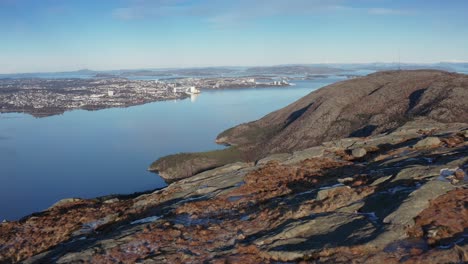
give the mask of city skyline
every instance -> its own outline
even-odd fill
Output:
[[[143,0],[93,1],[70,1],[48,0],[38,2],[27,0],[1,0],[0,5],[0,31],[5,41],[0,42],[0,73],[43,72],[72,71],[82,69],[103,70],[224,66],[254,66],[288,64],[395,62],[400,58],[403,63],[468,62],[468,31],[465,15],[468,10],[468,4],[464,1],[451,1],[449,5],[440,1],[336,0],[248,1],[224,2],[209,0],[201,1],[167,0],[147,1]]]

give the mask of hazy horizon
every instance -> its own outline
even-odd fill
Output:
[[[435,66],[439,64],[468,64],[468,61],[457,61],[453,62],[447,61],[441,61],[437,62],[429,63],[407,62],[369,62],[331,63],[299,63],[281,64],[255,65],[210,65],[192,66],[170,67],[156,67],[134,68],[108,69],[102,69],[84,68],[65,70],[40,71],[28,72],[12,72],[8,73],[0,72],[0,75],[11,75],[52,73],[75,72],[85,71],[98,72],[130,71],[140,71],[148,70],[152,71],[167,70],[197,69],[214,68],[241,68],[268,67],[291,66],[307,66],[336,67],[342,66],[363,65],[380,65],[378,64],[387,65],[392,65],[396,66],[400,64],[402,66]]]

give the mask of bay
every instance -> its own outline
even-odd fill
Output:
[[[126,108],[114,108],[96,111],[75,110],[60,115],[43,118],[35,118],[26,114],[0,114],[0,219],[14,220],[26,215],[45,209],[60,199],[73,197],[88,198],[112,194],[125,194],[161,188],[166,185],[160,177],[145,170],[153,161],[160,157],[181,152],[205,151],[224,148],[214,143],[216,136],[224,130],[241,123],[255,120],[275,110],[282,108],[316,89],[344,79],[343,77],[334,77],[295,81],[295,86],[285,87],[214,90],[205,90],[195,98],[182,100],[157,102]]]

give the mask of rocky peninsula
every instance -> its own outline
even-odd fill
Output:
[[[231,144],[234,155],[204,153],[204,157],[218,162],[173,178],[171,184],[163,189],[141,195],[104,197],[95,199],[67,199],[42,212],[25,217],[19,221],[0,223],[0,263],[321,263],[463,263],[468,261],[468,189],[468,125],[467,116],[468,76],[436,71],[405,71],[401,72],[385,72],[336,84],[316,91],[287,107],[254,122],[241,125],[220,135],[219,142]],[[167,160],[165,170],[181,163],[195,165],[192,161],[200,155],[185,155]],[[238,162],[226,164],[232,159]]]

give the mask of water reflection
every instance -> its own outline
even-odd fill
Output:
[[[201,94],[190,94],[190,101],[193,103],[195,103],[197,99],[197,97]]]

